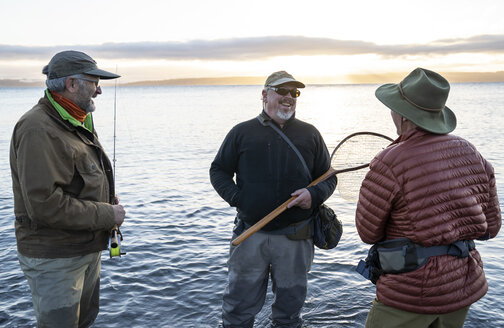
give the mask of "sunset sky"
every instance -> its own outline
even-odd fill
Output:
[[[421,1],[287,1],[243,1],[145,0],[141,1],[119,0],[58,1],[16,0],[0,0],[0,79],[43,80],[41,69],[56,52],[67,49],[82,50],[97,60],[100,67],[122,74],[121,82],[207,77],[266,76],[273,71],[284,69],[310,83],[336,83],[379,82],[388,77],[393,79],[420,66],[466,79],[471,76],[482,80],[503,76],[504,66],[504,1],[493,0]]]

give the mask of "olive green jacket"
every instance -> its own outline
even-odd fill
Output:
[[[109,231],[114,226],[114,214],[112,205],[115,195],[112,169],[110,162],[98,140],[96,133],[82,126],[76,126],[60,115],[46,95],[29,111],[23,115],[14,128],[10,151],[10,162],[13,185],[16,239],[19,253],[29,257],[46,258],[57,258],[79,256],[103,250],[107,247]]]

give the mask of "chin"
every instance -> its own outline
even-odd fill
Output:
[[[87,107],[83,109],[87,112],[85,113],[91,113],[95,111],[96,109],[96,108],[94,104],[95,103],[90,102]]]
[[[281,119],[286,121],[290,119],[294,114],[295,111],[293,110],[286,113],[285,113],[280,110],[277,111],[277,116]]]

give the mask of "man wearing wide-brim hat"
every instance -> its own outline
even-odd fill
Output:
[[[462,327],[470,305],[485,295],[488,288],[480,255],[474,246],[473,240],[495,238],[501,226],[501,216],[493,167],[482,156],[470,142],[450,134],[456,127],[456,115],[446,106],[450,85],[441,75],[427,69],[417,68],[398,84],[386,84],[376,89],[376,97],[390,109],[399,137],[393,144],[377,155],[370,165],[370,170],[362,184],[356,212],[356,226],[362,240],[369,244],[403,238],[426,254],[426,259],[420,258],[415,266],[407,268],[398,273],[383,272],[376,282],[376,297],[367,318],[366,327]],[[380,257],[380,264],[385,271],[384,258]],[[444,250],[434,255],[433,249]],[[401,261],[401,254],[392,261]],[[464,251],[456,252],[457,247]]]
[[[43,74],[47,75],[45,96],[29,111],[22,116],[14,128],[10,151],[10,160],[13,185],[16,238],[19,262],[30,287],[38,327],[88,327],[94,322],[99,310],[100,268],[101,251],[107,248],[109,232],[115,225],[119,226],[124,222],[125,214],[123,206],[116,203],[112,166],[99,141],[93,124],[92,113],[95,109],[94,98],[101,94],[100,79],[116,79],[119,75],[99,69],[95,61],[85,53],[70,50],[57,53],[43,70]]]

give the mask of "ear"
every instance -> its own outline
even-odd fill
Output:
[[[262,92],[262,96],[263,102],[267,102],[267,91],[263,89]]]
[[[73,78],[67,78],[65,81],[65,89],[72,93],[76,92],[78,89],[78,82]]]

